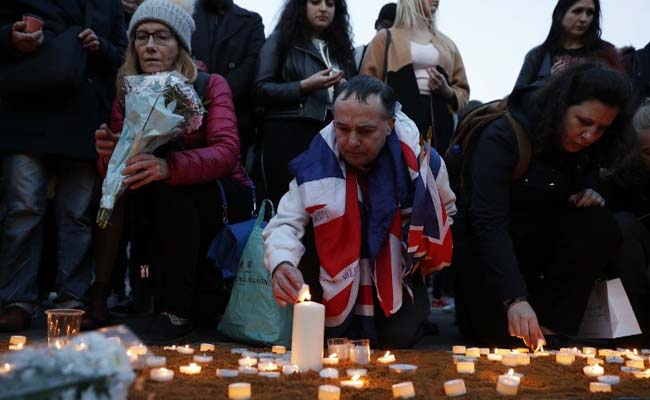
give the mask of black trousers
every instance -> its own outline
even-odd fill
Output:
[[[427,95],[419,95],[414,105],[415,109],[406,112],[409,117],[414,121],[421,135],[425,136],[433,122],[435,135],[432,139],[432,146],[437,150],[439,154],[444,155],[454,131],[454,122],[452,114],[448,110],[447,105],[441,98],[435,95],[431,96]]]
[[[197,310],[195,306],[199,289],[202,284],[201,267],[205,265],[205,256],[210,243],[218,229],[223,226],[222,217],[222,202],[217,182],[188,186],[171,186],[164,183],[154,182],[130,193],[129,201],[133,203],[133,213],[132,246],[136,253],[132,255],[141,259],[150,266],[155,285],[155,295],[158,311],[171,313],[183,318],[191,318],[196,315]],[[221,179],[228,201],[228,215],[230,223],[240,221],[250,217],[252,209],[252,190],[231,179]]]
[[[311,119],[267,119],[263,125],[262,148],[262,164],[267,193],[267,198],[271,199],[277,208],[280,199],[288,190],[289,184],[293,178],[288,169],[290,161],[306,150],[313,139],[319,131],[331,121],[331,117],[324,122]]]
[[[518,231],[511,234],[520,270],[524,276],[529,292],[528,299],[536,314],[540,325],[562,334],[573,335],[577,333],[591,290],[596,279],[604,275],[609,260],[621,242],[621,235],[613,215],[609,210],[597,207],[589,207],[569,210],[555,214],[531,229],[525,228],[525,235]],[[482,266],[481,256],[470,229],[457,226],[454,231],[457,248],[455,264],[458,268],[456,295],[457,314],[461,333],[478,344],[507,346],[522,341],[508,337],[507,316],[496,289],[497,284]]]

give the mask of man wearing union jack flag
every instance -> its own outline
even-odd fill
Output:
[[[272,274],[274,296],[280,305],[295,303],[304,278],[298,267],[305,251],[302,240],[308,229],[313,233],[319,268],[318,281],[326,311],[326,337],[370,338],[376,346],[397,348],[410,347],[422,336],[423,325],[429,314],[429,304],[423,276],[450,264],[453,247],[450,227],[455,209],[455,196],[450,188],[445,163],[431,147],[420,143],[420,135],[414,123],[402,112],[391,88],[375,78],[358,76],[343,84],[334,103],[334,121],[317,135],[307,150],[289,164],[294,178],[279,204],[278,212],[264,231],[266,267]]]

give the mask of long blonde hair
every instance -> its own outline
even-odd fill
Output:
[[[132,39],[130,41],[126,53],[125,61],[119,69],[117,74],[116,85],[116,92],[121,102],[123,103],[124,97],[124,79],[126,76],[142,74],[136,50]],[[197,66],[185,48],[179,44],[179,49],[177,58],[173,68],[173,70],[180,73],[186,77],[188,83],[194,83],[198,74]]]
[[[427,27],[432,34],[436,34],[435,14],[429,18],[425,16],[425,11],[423,8],[422,0],[399,0],[396,12],[396,18],[393,27],[408,30],[416,30],[423,22]]]

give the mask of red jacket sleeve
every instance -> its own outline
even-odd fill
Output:
[[[224,78],[213,73],[209,80],[206,97],[210,102],[204,122],[204,127],[200,128],[204,135],[204,146],[185,151],[171,152],[167,157],[171,175],[167,182],[172,185],[189,185],[207,182],[230,176],[237,165],[239,154],[239,140],[235,110],[230,89]]]
[[[121,133],[123,125],[124,117],[124,111],[122,106],[116,97],[113,103],[111,114],[109,128],[114,133]],[[110,157],[99,156],[97,162],[97,168],[99,173],[102,177],[106,176],[108,164],[110,160]]]

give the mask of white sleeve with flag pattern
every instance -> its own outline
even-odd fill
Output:
[[[454,223],[452,217],[457,213],[457,209],[455,203],[456,197],[450,186],[449,178],[447,169],[443,158],[439,156],[440,157],[441,165],[436,178],[436,186],[439,194],[446,210],[448,218],[450,219],[450,223]]]
[[[279,203],[276,215],[270,221],[264,230],[263,234],[264,244],[264,263],[267,270],[272,274],[275,268],[282,262],[289,262],[297,267],[305,249],[301,241],[305,233],[305,229],[309,221],[310,217],[305,208],[295,178],[290,182],[289,190],[282,198]]]

